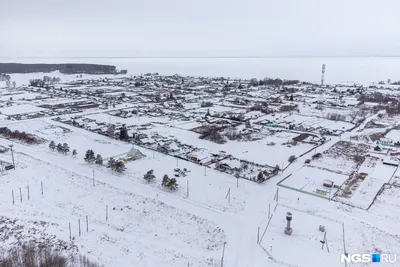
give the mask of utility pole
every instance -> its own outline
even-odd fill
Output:
[[[12,144],[10,145],[9,146],[11,150],[12,160],[13,164],[13,168],[15,171],[15,164],[13,152],[13,145]]]
[[[94,176],[95,174],[95,170],[93,168],[93,180],[92,178],[93,182],[93,186],[95,186],[95,180]]]
[[[225,198],[226,200],[228,197],[228,203],[230,203],[230,187]]]
[[[223,249],[221,261],[221,267],[223,267],[224,259],[225,248],[226,242],[224,242],[223,247]]]
[[[270,219],[270,211],[271,205],[269,203],[268,215],[268,219]]]
[[[189,180],[187,180],[187,197],[189,197]]]
[[[70,242],[72,240],[71,229],[71,223],[69,223],[69,228]]]

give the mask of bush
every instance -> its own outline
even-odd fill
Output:
[[[306,159],[305,162],[305,164],[309,164],[311,161],[311,159]]]
[[[288,159],[289,162],[291,163],[295,161],[296,159],[295,155],[291,155]]]
[[[84,256],[76,255],[67,256],[56,250],[47,245],[43,245],[39,246],[32,242],[33,243],[26,243],[12,249],[0,259],[0,267],[69,267],[101,267],[96,263],[92,262]]]

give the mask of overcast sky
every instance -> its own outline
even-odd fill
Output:
[[[33,56],[357,56],[400,55],[400,0],[200,0],[196,1],[186,0],[6,0],[0,0],[0,57]]]

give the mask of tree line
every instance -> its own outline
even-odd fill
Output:
[[[0,127],[0,135],[6,138],[19,140],[29,144],[36,144],[40,143],[40,140],[35,136],[31,134],[29,134],[25,132],[21,132],[17,130],[13,131],[7,127]]]

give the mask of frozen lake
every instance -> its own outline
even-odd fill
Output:
[[[357,83],[368,84],[372,82],[386,81],[388,79],[395,81],[400,80],[400,57],[357,57],[353,58],[333,57],[293,58],[103,58],[99,57],[93,58],[88,58],[81,57],[77,58],[0,58],[0,62],[37,63],[86,63],[109,64],[114,65],[119,69],[127,69],[130,75],[136,75],[149,72],[158,72],[165,75],[170,75],[174,74],[200,76],[252,78],[258,78],[269,77],[274,78],[278,77],[286,79],[296,79],[313,82],[320,82],[321,70],[322,64],[326,64],[325,83],[329,84],[346,83]]]

